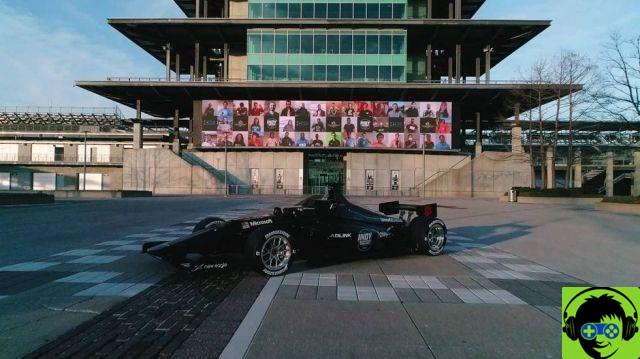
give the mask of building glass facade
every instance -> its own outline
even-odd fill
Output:
[[[247,35],[247,59],[248,79],[254,81],[343,81],[406,82],[407,43],[406,45],[406,30],[331,30],[321,29],[305,30],[293,29],[289,30],[259,29],[249,29]]]
[[[288,19],[400,19],[405,19],[407,10],[407,0],[368,1],[362,0],[357,1],[351,0],[333,0],[329,1],[307,0],[300,1],[278,0],[249,0],[248,6],[249,10],[249,18],[254,19],[271,19],[275,18]]]

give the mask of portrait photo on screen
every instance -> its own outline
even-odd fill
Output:
[[[205,131],[217,131],[217,120],[215,116],[212,118],[203,119],[203,126],[202,130]]]
[[[372,123],[372,131],[375,132],[387,132],[389,128],[389,118],[385,116],[386,117],[374,117]]]
[[[284,132],[280,132],[280,147],[293,147],[295,143],[295,140],[296,132],[285,131]]]
[[[279,133],[276,131],[272,131],[268,132],[265,132],[265,136],[264,134],[262,141],[263,143],[263,147],[278,147],[280,146],[280,142]]]
[[[324,147],[324,141],[327,135],[325,132],[314,132],[316,133],[311,133],[312,137],[310,144],[311,147]]]
[[[367,101],[357,101],[356,104],[357,104],[357,108],[358,118],[361,119],[372,119],[373,117],[373,112],[371,109],[371,103]]]
[[[434,149],[437,150],[450,150],[452,149],[451,142],[451,134],[437,134],[433,135],[435,138],[435,142]]]
[[[407,117],[415,118],[420,117],[420,103],[413,101],[411,102],[405,102],[404,115],[405,119]]]
[[[342,120],[342,130],[343,136],[347,136],[348,135],[356,132],[356,121],[354,121],[354,118],[350,117],[343,117]]]
[[[234,116],[232,127],[233,132],[234,131],[248,131],[248,117],[246,116]]]
[[[295,127],[296,117],[294,116],[282,116],[280,117],[279,126],[279,131],[281,134],[285,132],[295,132]]]
[[[326,134],[325,141],[326,147],[342,147],[342,136],[340,132],[327,132]]]
[[[404,102],[400,101],[390,101],[389,104],[389,108],[387,114],[387,115],[390,119],[395,118],[403,118],[404,116]]]
[[[354,101],[343,101],[342,104],[342,116],[353,117],[357,117],[358,115],[357,107],[357,103]]]
[[[312,103],[309,101],[295,101],[295,110],[296,108],[295,114],[296,118],[305,119],[309,120],[311,116],[311,112],[310,108]]]
[[[348,133],[343,133],[342,137],[343,141],[343,142],[342,146],[348,148],[356,148],[357,146],[357,136],[355,132],[350,132]]]
[[[217,116],[218,101],[214,100],[204,100],[206,101],[202,101],[202,116],[203,120],[211,119],[215,120]]]
[[[311,145],[311,141],[309,138],[309,133],[307,132],[296,132],[295,135],[295,147],[310,147]]]
[[[264,101],[259,101],[253,100],[255,101],[251,101],[250,106],[249,115],[252,116],[260,116],[264,115],[265,110],[264,105]]]
[[[311,102],[310,107],[311,116],[314,117],[326,117],[326,113],[325,102]]]
[[[403,132],[405,131],[405,127],[404,118],[400,117],[399,118],[395,118],[389,117],[389,125],[387,133],[388,132]]]
[[[218,135],[222,135],[225,133],[231,132],[232,130],[231,124],[229,123],[227,117],[225,116],[221,116],[223,117],[220,117],[217,123],[216,131],[218,132]]]
[[[213,131],[203,131],[202,134],[202,142],[201,146],[203,147],[207,147],[209,148],[218,146],[217,145],[217,132]]]
[[[372,147],[372,142],[370,137],[371,133],[359,132],[357,136],[356,144],[357,148],[368,148]]]
[[[376,117],[385,117],[387,116],[388,108],[388,102],[384,101],[373,101],[372,104],[372,108],[373,116]]]
[[[388,148],[387,144],[388,140],[390,134],[379,132],[370,132],[372,133],[367,133],[367,138],[369,139],[370,143],[370,148]]]
[[[277,131],[279,127],[278,124],[280,114],[278,110],[278,105],[277,101],[272,101],[266,100],[268,101],[264,101],[265,113],[264,111],[265,130],[270,131]]]
[[[420,148],[423,148],[427,150],[434,150],[435,148],[435,142],[437,137],[435,134],[431,133],[421,134],[421,142],[422,144]]]
[[[244,121],[246,123],[249,114],[248,113],[249,100],[234,100],[234,111],[233,118],[234,116],[234,121],[240,119]]]
[[[439,103],[437,102],[420,102],[420,117],[424,118],[435,119],[436,117],[436,112],[439,105]]]
[[[233,121],[234,103],[232,100],[223,100],[218,102],[217,116],[218,122],[225,120],[230,126]]]
[[[311,126],[311,131],[314,132],[325,132],[326,126],[326,120],[323,118],[319,117],[315,117],[312,121]],[[334,116],[333,120],[336,121],[336,119]]]
[[[253,116],[249,117],[249,123],[248,132],[251,133],[255,133],[259,135],[259,136],[263,136],[264,130],[264,121],[263,116]]]
[[[233,146],[236,147],[246,147],[247,145],[247,132],[245,131],[234,131],[232,132],[232,136]]]
[[[296,111],[293,100],[283,100],[285,101],[280,101],[279,104],[278,108],[280,109],[280,113],[279,111],[280,116],[294,116],[296,115]]]
[[[327,101],[326,104],[326,117],[339,118],[343,117],[342,107],[343,105],[342,101]]]
[[[406,148],[410,149],[414,149],[418,148],[419,143],[420,139],[420,134],[418,133],[405,133],[404,136],[404,143],[403,147]]]
[[[371,117],[366,117],[362,118],[358,118],[357,123],[357,132],[369,132],[373,131],[373,118]]]
[[[390,133],[388,137],[388,148],[403,148],[404,146],[404,134],[402,133]]]
[[[218,132],[217,137],[217,146],[220,147],[224,147],[225,145],[225,140],[226,142],[226,146],[228,147],[232,147],[233,145],[233,132],[223,132],[225,133]]]
[[[339,132],[341,131],[342,123],[342,119],[340,118],[326,118],[326,132]]]
[[[407,133],[419,133],[420,127],[420,119],[416,117],[405,117],[404,122],[404,132]]]
[[[263,147],[263,139],[260,133],[256,132],[249,132],[248,135],[248,141],[247,145],[250,147]]]

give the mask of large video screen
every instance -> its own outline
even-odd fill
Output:
[[[282,100],[207,100],[202,103],[203,130],[202,135],[202,147],[225,147],[225,142],[228,147],[323,147],[414,149],[423,148],[430,150],[451,150],[452,102],[366,101],[304,101]]]

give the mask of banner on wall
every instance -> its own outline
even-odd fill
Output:
[[[392,170],[391,173],[391,190],[395,191],[399,190],[400,184],[400,172],[397,170]]]
[[[365,173],[365,189],[368,191],[373,191],[375,187],[375,171],[373,170],[366,170]]]
[[[238,147],[304,147],[383,148],[394,148],[438,150],[451,150],[452,102],[364,101],[315,101],[271,100],[207,100],[202,103],[203,130],[202,135],[202,147],[223,147],[224,145]]]
[[[251,170],[251,180],[252,188],[255,189],[259,188],[260,179],[259,170],[254,168],[252,169]]]
[[[283,189],[284,187],[284,169],[280,169],[280,168],[275,170],[275,183],[276,189]]]

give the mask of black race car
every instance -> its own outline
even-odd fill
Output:
[[[219,218],[209,217],[198,223],[191,234],[176,240],[165,242],[151,242],[143,244],[143,252],[183,267],[192,268],[209,260],[233,253],[243,253],[256,269],[269,276],[281,275],[287,271],[294,257],[303,257],[309,259],[340,256],[365,256],[377,252],[391,253],[395,249],[402,249],[434,256],[442,253],[447,239],[447,230],[443,221],[437,217],[437,204],[417,205],[401,204],[397,201],[379,204],[379,214],[348,202],[339,191],[331,189],[326,196],[312,196],[289,208],[274,208],[272,215],[226,221]]]

